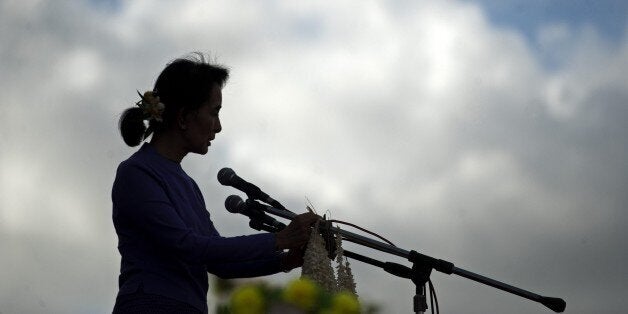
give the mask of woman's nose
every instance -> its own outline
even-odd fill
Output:
[[[219,118],[216,118],[216,121],[214,125],[214,132],[217,133],[221,132],[222,128],[221,123]]]

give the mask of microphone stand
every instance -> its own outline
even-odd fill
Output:
[[[422,313],[427,309],[427,305],[425,293],[425,286],[433,269],[449,275],[454,274],[501,290],[540,303],[556,312],[564,312],[566,304],[563,299],[544,296],[500,282],[496,280],[483,276],[461,268],[455,267],[453,263],[440,259],[436,259],[413,250],[407,250],[344,230],[332,226],[330,222],[323,221],[320,228],[321,232],[332,232],[341,235],[345,240],[387,253],[402,257],[407,259],[413,264],[410,275],[411,279],[416,287],[416,293],[413,300],[414,308],[415,313]],[[265,212],[291,220],[296,217],[295,213],[267,206],[259,206]],[[391,266],[396,271],[406,279],[408,274],[406,270]],[[363,259],[355,258],[358,260],[378,266],[374,264],[373,259]],[[356,254],[351,253],[354,259]]]

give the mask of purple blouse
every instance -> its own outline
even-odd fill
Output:
[[[223,278],[239,278],[269,275],[280,271],[280,254],[275,247],[275,235],[270,233],[233,237],[221,237],[210,218],[202,195],[195,181],[186,174],[179,164],[162,156],[147,142],[128,159],[119,165],[112,191],[113,221],[118,238],[118,249],[121,255],[121,272],[119,276],[119,295],[134,293],[141,284],[144,292],[169,297],[192,305],[207,313],[208,272]]]

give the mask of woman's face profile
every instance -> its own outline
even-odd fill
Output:
[[[184,132],[187,143],[188,149],[191,152],[204,155],[208,152],[208,148],[211,144],[211,141],[215,138],[216,134],[220,132],[222,128],[219,117],[219,112],[221,108],[222,100],[222,95],[221,88],[215,84],[211,90],[211,94],[208,100],[200,106],[197,112],[189,115],[188,114],[185,132]]]

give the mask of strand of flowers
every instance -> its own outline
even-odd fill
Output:
[[[336,241],[337,255],[336,259],[337,265],[337,292],[346,291],[351,292],[354,296],[358,297],[356,290],[356,285],[350,266],[348,259],[344,255],[344,250],[342,247],[342,238],[339,232],[336,235]]]
[[[316,222],[313,228],[304,256],[304,260],[301,277],[310,279],[324,289],[329,292],[337,291],[337,281],[326,249],[324,240],[319,232],[319,222]]]

